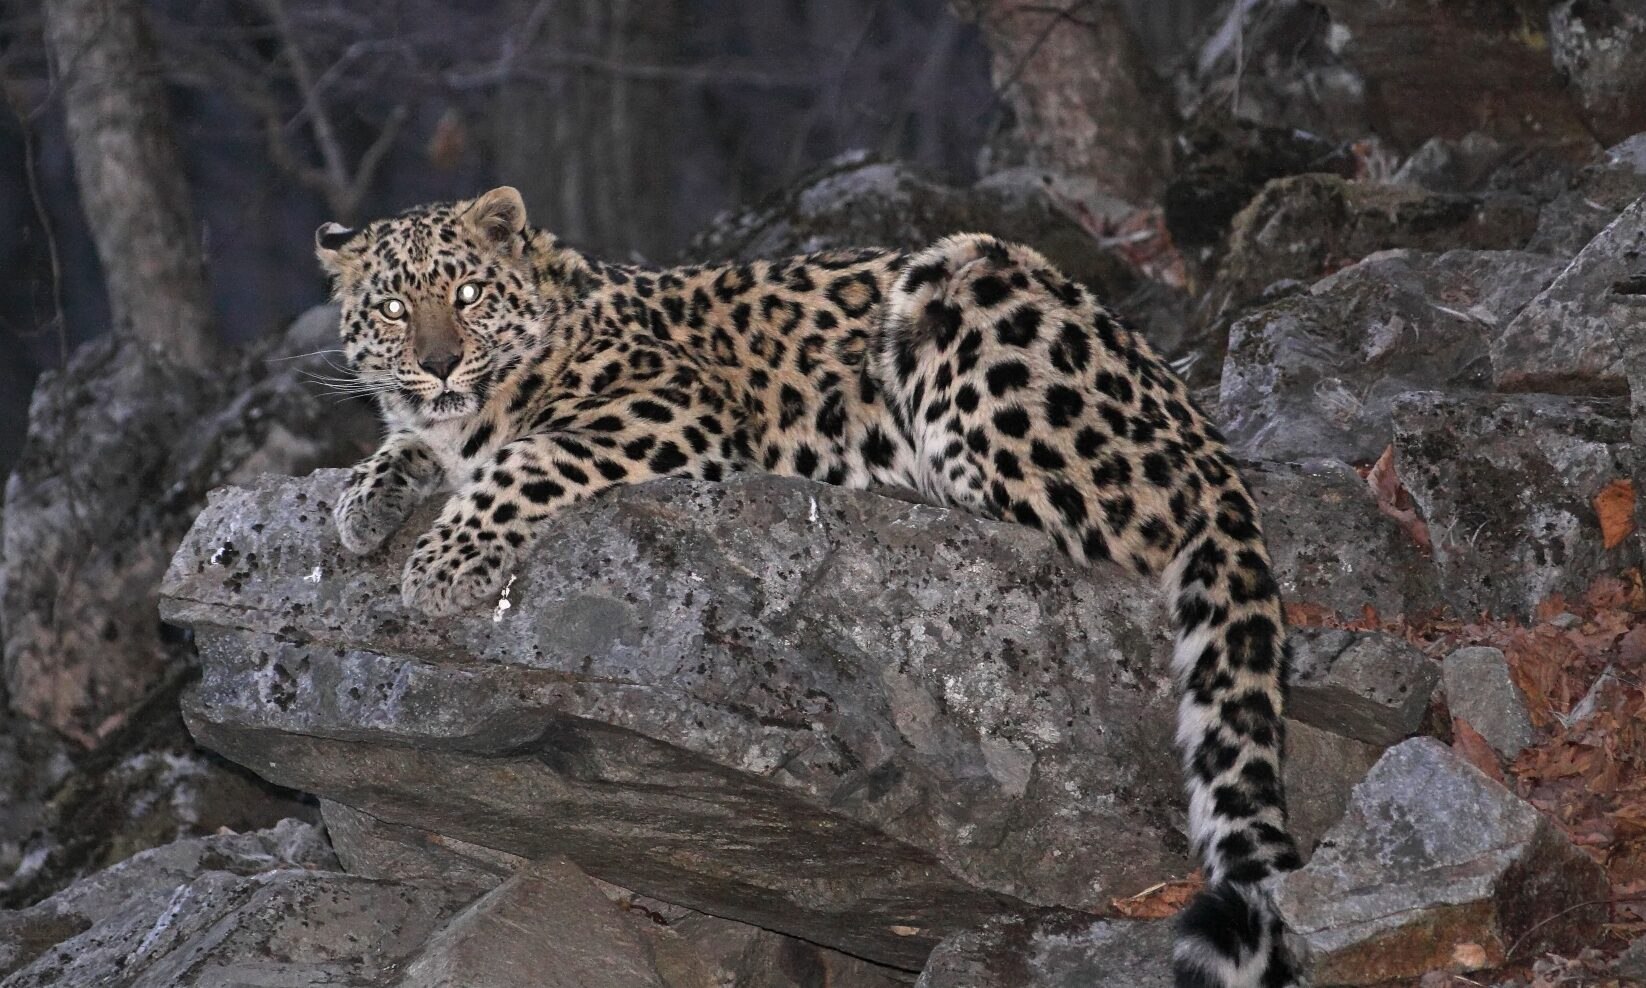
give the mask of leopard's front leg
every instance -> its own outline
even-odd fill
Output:
[[[389,435],[377,450],[354,467],[349,484],[334,509],[334,519],[341,543],[351,553],[364,554],[374,550],[397,531],[413,511],[438,485],[442,471],[428,447],[410,433],[399,432]]]
[[[612,487],[668,476],[702,476],[709,459],[677,441],[595,431],[567,430],[521,438],[502,446],[449,501],[435,525],[421,537],[404,570],[402,589],[405,604],[431,615],[451,614],[481,602],[501,590],[516,564],[519,552],[533,537],[540,524],[563,507]]]

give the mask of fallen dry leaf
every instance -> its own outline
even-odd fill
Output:
[[[1461,971],[1475,971],[1486,967],[1488,962],[1488,956],[1484,947],[1477,943],[1461,943],[1454,946],[1451,961],[1454,968]]]
[[[1453,728],[1453,750],[1471,764],[1498,782],[1505,783],[1506,779],[1496,754],[1484,737],[1463,718],[1454,717],[1452,722]]]
[[[1111,899],[1110,908],[1121,917],[1139,919],[1158,919],[1170,917],[1178,913],[1203,886],[1204,882],[1197,871],[1187,879],[1160,883],[1130,897]]]
[[[1287,624],[1296,627],[1335,627],[1340,623],[1339,616],[1331,609],[1319,604],[1308,602],[1287,600],[1282,606]]]
[[[1626,478],[1611,481],[1594,497],[1593,504],[1600,521],[1605,549],[1609,550],[1617,546],[1635,530],[1634,512],[1635,504],[1635,493],[1632,481]]]
[[[1432,549],[1431,538],[1426,524],[1417,514],[1409,494],[1401,483],[1395,466],[1393,445],[1389,444],[1365,477],[1375,496],[1379,511],[1399,523],[1417,545],[1426,552]]]

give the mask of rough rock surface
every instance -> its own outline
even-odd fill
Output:
[[[1642,561],[1639,533],[1621,534],[1609,549],[1594,500],[1611,484],[1627,498],[1622,517],[1632,527],[1633,476],[1637,458],[1626,408],[1621,401],[1538,395],[1461,397],[1422,391],[1404,396],[1394,403],[1398,473],[1428,525],[1446,596],[1460,614],[1524,615],[1553,592],[1580,591],[1600,575],[1618,572]]]
[[[1374,495],[1353,468],[1336,460],[1312,460],[1297,464],[1245,464],[1243,470],[1262,513],[1263,527],[1286,601],[1320,606],[1343,615],[1359,615],[1368,604],[1384,615],[1419,615],[1442,605],[1435,568],[1398,524],[1378,512]]]
[[[302,380],[303,362],[278,359],[313,350],[312,318],[299,322],[288,336],[249,353],[221,374],[201,377],[137,343],[104,339],[78,350],[65,372],[45,374],[35,391],[23,453],[6,487],[2,557],[25,563],[6,566],[0,596],[5,685],[11,708],[88,747],[113,730],[186,657],[186,646],[161,628],[155,616],[158,586],[171,552],[210,488],[270,471],[291,472],[350,462],[371,442],[377,428],[368,409],[323,400]]]
[[[539,861],[510,877],[464,909],[427,942],[408,966],[398,988],[666,988],[643,940],[614,904],[578,868],[562,860]]]
[[[1568,392],[1581,394],[1622,393],[1628,387],[1631,367],[1642,364],[1646,354],[1639,327],[1646,315],[1646,197],[1631,205],[1582,250],[1564,271],[1524,309],[1490,348],[1493,378],[1499,389]]]
[[[36,812],[29,815],[30,829],[23,837],[16,869],[0,871],[0,908],[30,905],[78,880],[143,850],[183,838],[207,836],[224,828],[244,832],[272,826],[287,817],[314,819],[313,807],[297,794],[271,787],[247,770],[197,748],[189,740],[177,707],[184,675],[176,675],[131,712],[128,722],[94,749],[55,766],[48,760],[39,767],[57,778]]]
[[[1562,0],[1548,12],[1550,57],[1574,94],[1583,119],[1601,141],[1612,142],[1646,129],[1646,8],[1631,0]]]
[[[1297,289],[1340,267],[1385,249],[1444,250],[1458,248],[1482,250],[1519,250],[1536,229],[1537,205],[1531,198],[1510,194],[1475,196],[1433,194],[1414,187],[1346,181],[1334,175],[1310,174],[1271,181],[1233,220],[1228,249],[1213,284],[1200,304],[1203,321],[1210,324],[1231,322],[1277,286],[1294,285]]]
[[[531,864],[528,859],[413,828],[384,822],[350,806],[322,799],[321,808],[326,831],[344,871],[354,875],[388,880],[429,879],[450,887],[471,889],[476,896],[492,889],[511,874]]]
[[[1596,160],[1572,175],[1564,188],[1557,189],[1540,211],[1537,230],[1526,249],[1568,258],[1578,253],[1633,203],[1646,193],[1646,133],[1627,139],[1610,148]]]
[[[1449,713],[1466,721],[1505,759],[1513,759],[1536,738],[1524,696],[1513,681],[1504,653],[1498,648],[1479,646],[1459,649],[1448,655],[1443,664],[1445,691]]]
[[[5,795],[0,801],[0,886],[11,877],[22,863],[26,841],[39,828],[46,811],[46,802],[52,790],[69,774],[73,767],[64,743],[36,725],[0,709],[0,793]]]
[[[366,564],[342,557],[327,514],[343,475],[336,471],[219,493],[184,543],[168,576],[166,614],[197,629],[205,673],[184,707],[200,740],[274,780],[397,823],[533,859],[564,854],[599,878],[705,912],[756,923],[909,969],[943,936],[1023,903],[1091,907],[1187,869],[1170,691],[1164,673],[1165,631],[1154,592],[1109,569],[1076,570],[1034,532],[900,500],[777,478],[751,477],[724,484],[663,483],[622,490],[565,514],[511,589],[510,608],[432,625],[407,616],[390,590],[417,524]]]
[[[265,831],[246,834],[227,834],[179,841],[140,853],[26,909],[0,913],[0,984],[56,983],[42,979],[80,950],[99,946],[104,964],[119,957],[106,949],[114,942],[109,930],[131,926],[131,921],[146,919],[151,925],[170,909],[176,892],[209,872],[227,878],[257,875],[276,869],[335,869],[336,861],[318,829],[291,819]],[[85,986],[97,982],[85,980],[62,983]],[[4,979],[25,967],[29,969],[11,980]]]
[[[1315,848],[1346,811],[1354,788],[1383,753],[1384,747],[1347,737],[1302,721],[1288,721],[1283,779],[1288,802],[1288,828],[1295,838],[1304,860],[1308,860]]]
[[[669,988],[732,985],[760,986],[764,988],[811,988],[820,982],[838,988],[886,988],[908,981],[907,974],[768,930],[708,915],[639,895],[620,887],[589,878],[615,903],[644,943],[656,972]],[[476,897],[534,865],[529,859],[410,827],[387,823],[341,803],[323,802],[327,832],[347,873],[390,880],[429,879],[450,887],[471,889]]]
[[[294,988],[344,984],[364,988],[506,988],[510,985],[696,988],[747,985],[763,988],[895,988],[913,976],[771,932],[670,906],[594,880],[563,860],[512,860],[496,874],[486,870],[507,856],[471,845],[435,850],[455,860],[468,855],[476,884],[448,863],[436,873],[418,869],[434,855],[410,859],[398,877],[337,872],[339,861],[317,827],[290,819],[267,831],[183,840],[143,852],[28,908],[0,914],[0,986],[83,988],[98,985]],[[391,826],[375,823],[373,840]],[[386,855],[369,863],[395,865]]]
[[[984,182],[970,189],[942,185],[901,163],[882,161],[858,154],[842,156],[776,199],[720,218],[688,247],[685,257],[694,262],[745,261],[828,249],[873,246],[919,249],[951,233],[985,231],[1035,247],[1067,274],[1110,296],[1131,277],[1123,261],[1099,246],[1097,240],[1060,207],[1052,177],[1037,182],[1027,173],[1018,173],[1019,181]]]
[[[1485,134],[1473,131],[1456,139],[1436,137],[1427,141],[1408,156],[1391,178],[1394,184],[1415,185],[1433,192],[1463,194],[1473,193],[1481,190],[1496,170],[1512,158],[1516,149]]]
[[[761,928],[692,912],[677,916],[637,902],[629,907],[628,916],[647,926],[654,937],[652,948],[658,969],[671,988],[695,988],[696,983],[688,981],[682,971],[705,968],[711,973],[707,985],[758,986],[764,988],[895,988],[909,984],[909,974]],[[667,926],[660,926],[659,917],[665,918]]]
[[[1092,905],[1186,866],[1162,623],[1155,597],[1125,576],[1070,568],[1038,534],[908,502],[775,478],[629,488],[567,513],[513,587],[510,609],[432,625],[405,614],[391,590],[417,523],[367,566],[341,555],[328,517],[341,472],[218,494],[180,551],[165,588],[170,619],[196,627],[206,675],[184,706],[198,739],[270,778],[396,821],[532,858],[561,853],[607,881],[719,915],[755,921],[872,958],[914,967],[937,938],[1019,900]]]
[[[1288,714],[1300,721],[1384,748],[1417,732],[1440,674],[1436,664],[1407,642],[1386,634],[1333,630],[1307,630],[1294,633],[1293,685]]]
[[[1605,905],[1584,905],[1606,897],[1607,884],[1602,868],[1568,841],[1548,819],[1431,738],[1415,738],[1389,750],[1356,789],[1348,812],[1304,868],[1285,877],[1277,889],[1277,904],[1294,931],[1314,954],[1316,984],[1364,985],[1417,976],[1449,964],[1455,944],[1474,943],[1483,946],[1489,964],[1500,963],[1511,944],[1528,954],[1582,945],[1605,916]]]
[[[1086,914],[1067,911],[1050,911],[1033,916],[1003,918],[951,936],[935,949],[915,988],[1167,988],[1172,982],[1167,959],[1172,951],[1172,922],[1165,921],[1100,920]]]
[[[1543,255],[1506,251],[1451,251],[1441,255],[1403,250],[1376,254],[1237,321],[1231,330],[1219,398],[1225,432],[1237,452],[1249,458],[1283,460],[1328,456],[1350,462],[1374,461],[1392,439],[1391,406],[1397,395],[1413,390],[1483,391],[1489,384],[1487,350],[1522,308],[1563,269],[1563,262]]]
[[[170,988],[177,985],[222,986],[256,985],[260,988],[307,988],[314,985],[360,985],[389,988],[392,974],[460,902],[436,884],[378,882],[335,873],[283,869],[247,877],[211,870],[167,895],[132,904],[132,908],[53,948],[3,982],[4,988],[55,988],[66,985],[120,984],[138,988]]]

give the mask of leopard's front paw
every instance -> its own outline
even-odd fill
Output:
[[[403,575],[402,594],[405,605],[432,616],[452,614],[488,600],[502,589],[514,564],[514,550],[503,541],[477,542],[470,531],[443,522],[419,538],[415,551],[408,560]]]
[[[373,487],[370,477],[364,483],[352,483],[339,500],[334,510],[334,520],[342,546],[351,553],[361,555],[368,553],[379,547],[402,526],[414,506],[403,491]]]

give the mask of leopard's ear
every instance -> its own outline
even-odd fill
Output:
[[[527,217],[524,202],[519,192],[511,186],[501,186],[477,197],[464,212],[464,219],[477,234],[499,248],[518,254],[523,246],[521,234],[527,229]]]
[[[320,226],[315,232],[316,255],[322,266],[329,274],[336,275],[341,273],[348,258],[353,255],[348,246],[360,232],[335,222],[329,222]]]

